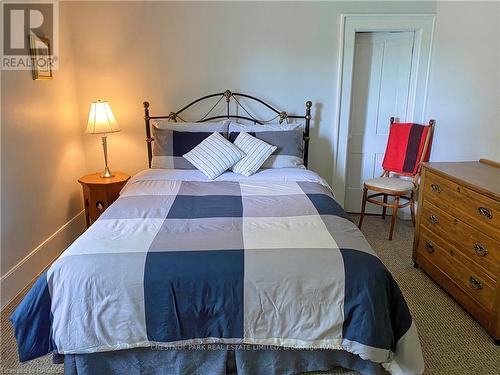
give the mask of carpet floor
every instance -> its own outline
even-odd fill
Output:
[[[500,347],[495,345],[484,329],[438,286],[419,269],[414,269],[411,257],[413,234],[411,222],[398,220],[393,241],[388,241],[388,218],[385,222],[379,217],[367,216],[362,230],[370,243],[396,280],[401,288],[417,326],[422,345],[426,369],[425,374],[446,375],[500,375]],[[51,355],[19,365],[16,344],[8,317],[20,300],[16,300],[1,312],[1,363],[0,368],[2,373],[20,373],[24,374],[39,373],[63,373],[62,365],[51,365]],[[355,372],[342,369],[335,369],[322,375],[331,375],[335,374],[354,375]],[[353,217],[356,222],[359,217]]]

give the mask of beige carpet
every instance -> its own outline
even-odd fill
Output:
[[[456,303],[419,269],[413,268],[411,256],[413,229],[408,221],[398,221],[393,241],[387,241],[388,227],[388,218],[385,223],[380,217],[367,217],[363,229],[364,234],[399,284],[407,301],[418,329],[422,344],[426,366],[426,374],[447,375],[500,375],[500,347],[495,345],[482,327],[477,323]],[[62,373],[63,367],[52,365],[50,356],[21,365],[17,359],[16,346],[8,317],[14,307],[14,303],[1,313],[1,363],[2,373]],[[327,374],[355,374],[354,372],[339,369]]]

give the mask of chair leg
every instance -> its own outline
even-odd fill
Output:
[[[413,193],[412,194],[409,202],[411,217],[413,225],[414,228],[416,224],[415,216],[415,213]]]
[[[363,190],[362,203],[360,220],[358,226],[359,229],[361,229],[365,213],[366,202],[367,196],[367,188],[364,188]]]
[[[395,196],[394,199],[394,203],[392,207],[392,211],[391,224],[390,229],[389,240],[392,240],[394,228],[397,216],[397,214],[399,206],[399,196]]]
[[[386,206],[383,206],[382,215],[382,219],[384,219],[384,221],[386,217],[386,213],[387,207]],[[386,205],[388,197],[387,194],[384,194],[383,199],[383,201]]]

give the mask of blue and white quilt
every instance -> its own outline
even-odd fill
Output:
[[[217,343],[271,345],[282,347],[343,350],[380,364],[392,374],[418,374],[423,372],[423,360],[415,326],[400,290],[391,275],[375,254],[359,230],[347,217],[324,182],[314,173],[304,169],[263,170],[250,178],[227,173],[210,183],[199,171],[149,170],[139,173],[127,184],[120,196],[89,229],[70,246],[40,278],[12,316],[21,360],[25,361],[52,352],[73,354],[109,351],[163,344],[171,345]]]

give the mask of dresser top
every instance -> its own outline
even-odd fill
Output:
[[[464,162],[433,162],[423,163],[422,166],[438,173],[458,180],[465,185],[475,190],[477,190],[496,199],[500,200],[500,168],[478,161],[468,161]]]

